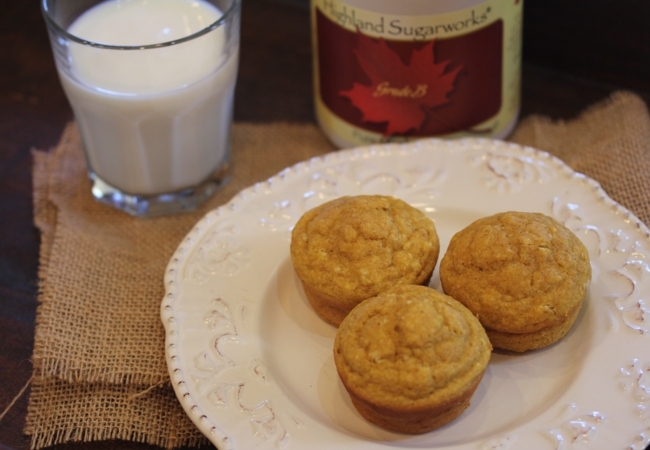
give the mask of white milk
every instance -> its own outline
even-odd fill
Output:
[[[228,150],[238,59],[238,47],[225,56],[224,49],[226,42],[223,26],[202,36],[183,43],[157,49],[137,50],[108,50],[70,42],[69,59],[71,76],[64,70],[59,71],[63,86],[72,106],[80,130],[90,169],[106,182],[126,193],[144,195],[170,192],[195,185],[205,180],[221,164]],[[164,0],[109,0],[87,11],[70,26],[68,33],[95,42],[114,45],[144,45],[172,41],[192,34],[215,22],[223,13],[204,1]]]

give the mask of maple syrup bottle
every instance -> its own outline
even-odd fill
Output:
[[[383,142],[400,142],[429,137],[451,138],[470,137],[506,138],[512,131],[518,119],[520,102],[522,14],[524,0],[311,0],[312,37],[314,60],[314,90],[316,118],[327,137],[340,149]]]

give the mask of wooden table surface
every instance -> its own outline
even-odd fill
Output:
[[[4,43],[0,49],[0,414],[7,407],[28,381],[32,372],[31,362],[37,301],[37,275],[39,251],[39,234],[33,223],[30,149],[47,149],[56,145],[65,124],[73,118],[57,77],[38,0],[5,2],[3,15],[0,19],[0,37]],[[260,122],[279,121],[313,122],[310,31],[307,0],[243,0],[241,61],[236,96],[235,120]],[[611,92],[626,87],[603,83],[595,77],[573,75],[536,65],[524,51],[522,116],[541,114],[556,118],[571,118],[588,106],[608,96]],[[29,448],[29,441],[22,433],[27,409],[29,388],[0,420],[0,450],[24,450]],[[103,442],[99,443],[58,445],[56,449],[153,449],[157,447],[127,442]],[[639,89],[635,91],[649,102],[650,90]]]

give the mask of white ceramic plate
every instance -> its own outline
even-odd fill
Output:
[[[184,239],[168,265],[165,277],[166,293],[160,313],[166,329],[166,356],[173,386],[187,415],[219,449],[431,449],[643,449],[650,441],[650,235],[648,227],[606,195],[596,182],[572,171],[558,159],[539,151],[499,141],[470,139],[457,141],[425,140],[414,143],[382,145],[337,152],[290,167],[276,176],[242,191],[230,203],[207,214]],[[291,264],[289,250],[291,228],[306,210],[341,195],[382,194],[398,197],[421,209],[436,222],[443,254],[452,235],[479,217],[507,210],[536,211],[551,215],[574,231],[589,249],[594,275],[587,299],[574,327],[562,341],[544,349],[520,355],[495,352],[469,409],[451,424],[430,433],[412,436],[386,431],[363,420],[353,408],[335,370],[331,351],[335,329],[316,317],[305,298]],[[431,286],[440,288],[437,268]]]

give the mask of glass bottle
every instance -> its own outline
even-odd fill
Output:
[[[497,138],[506,138],[515,127],[519,115],[520,101],[522,18],[523,0],[311,0],[312,36],[314,60],[314,96],[317,121],[325,134],[338,148],[345,148],[384,142],[401,142],[428,137],[455,138],[471,136]]]

